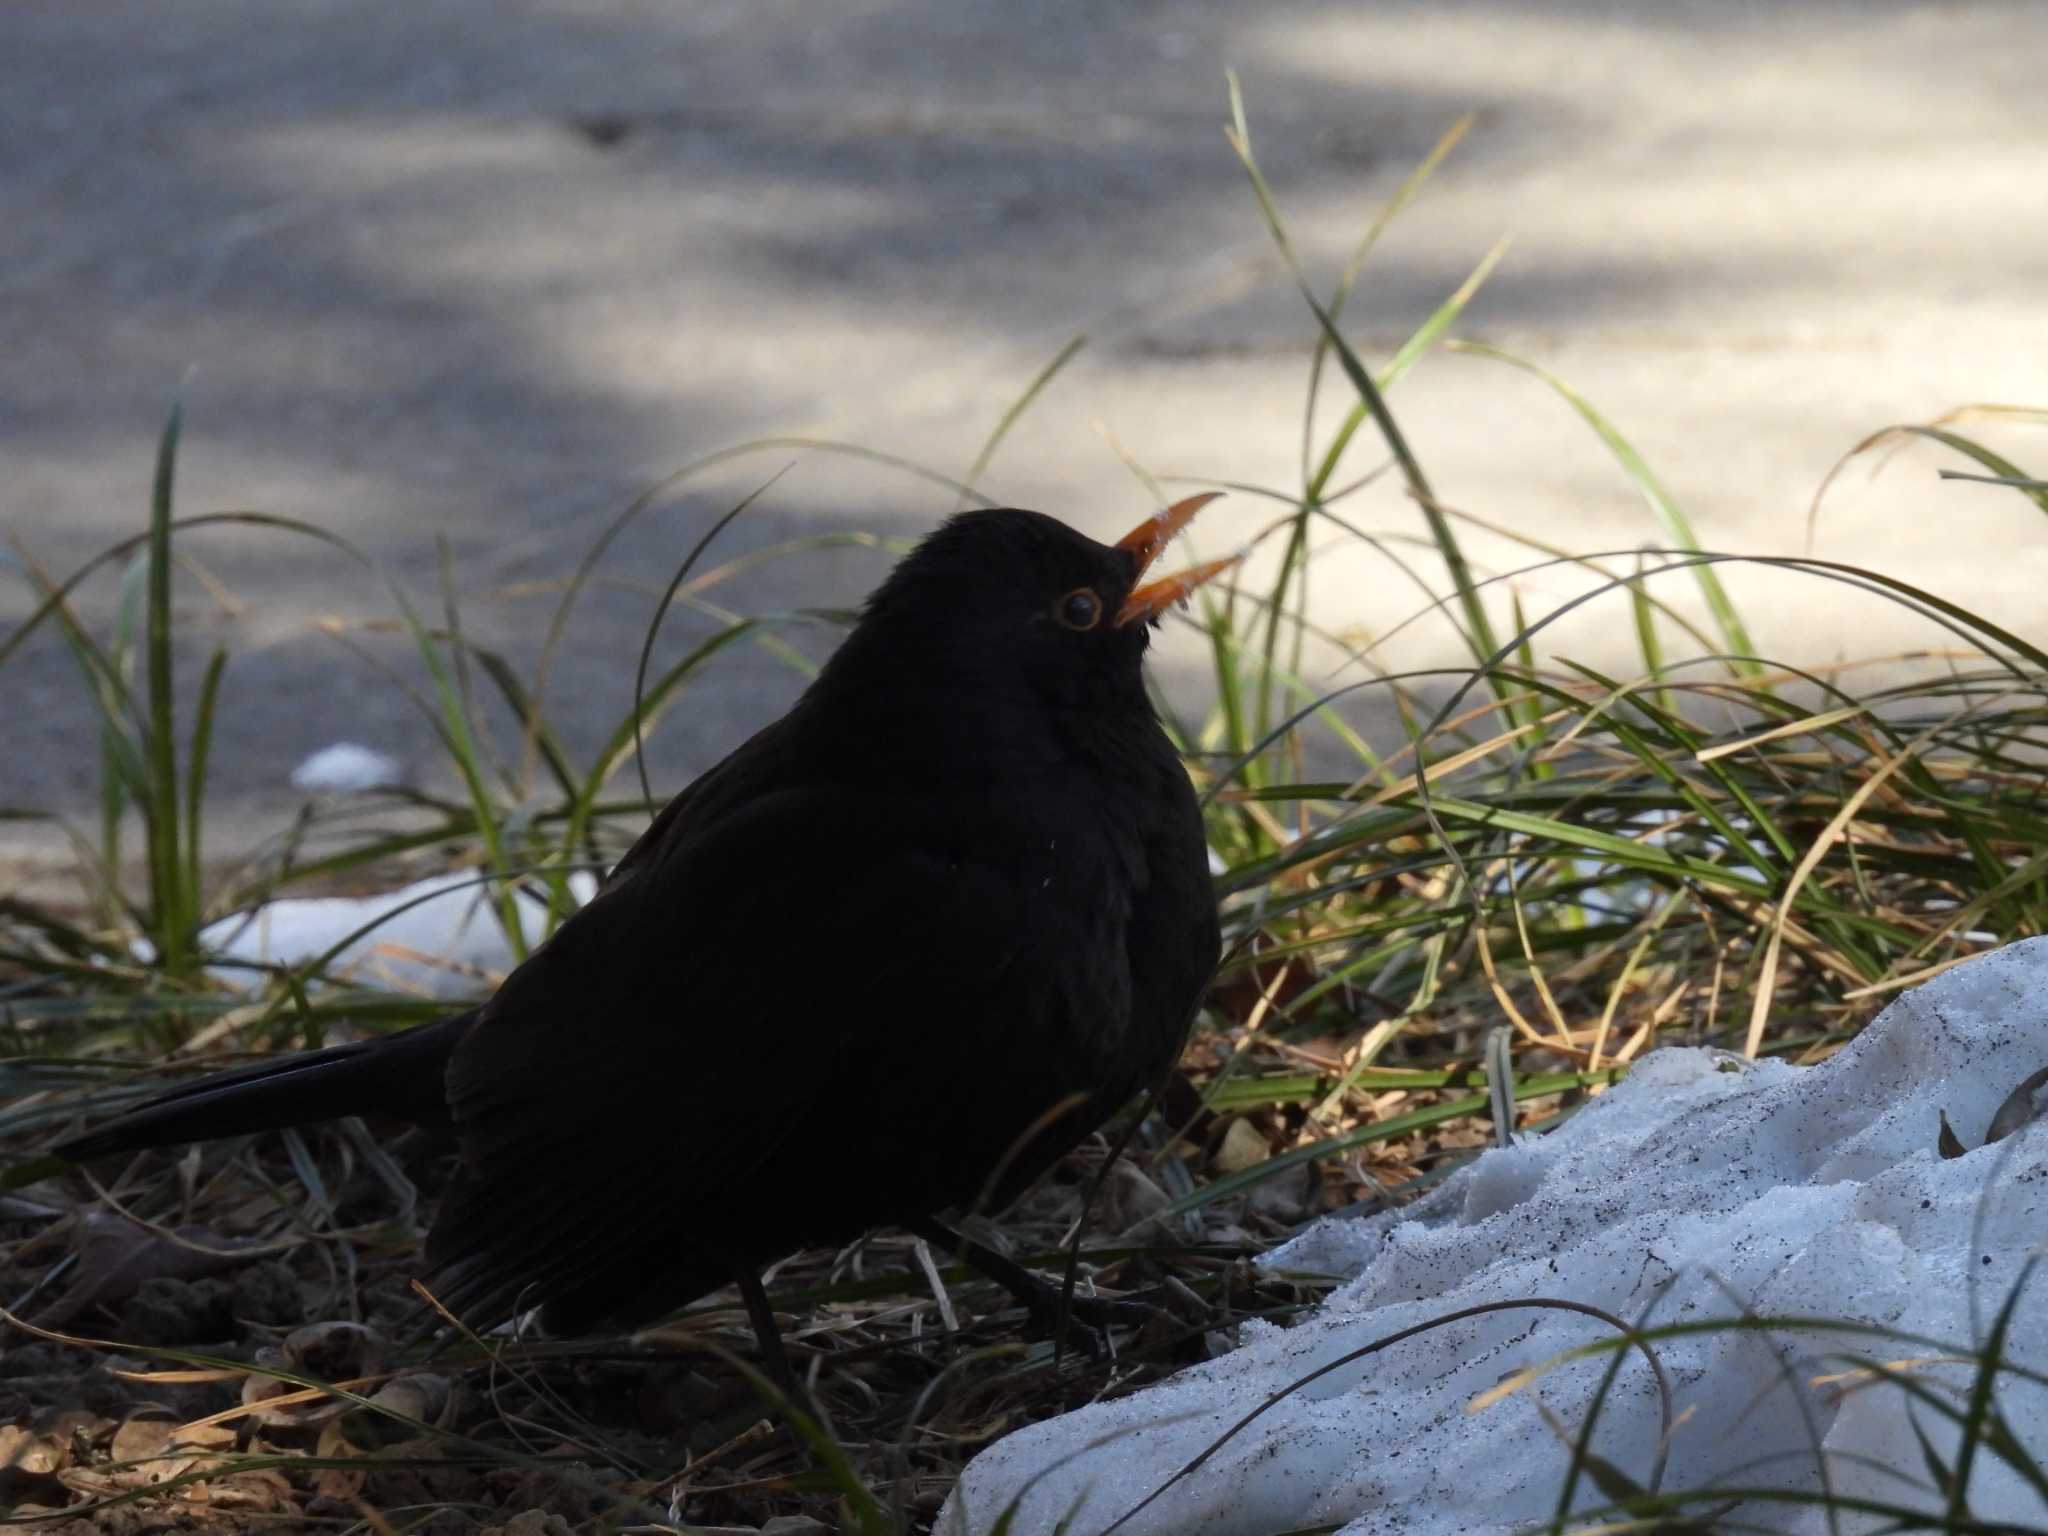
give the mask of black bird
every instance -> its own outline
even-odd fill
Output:
[[[1231,560],[1140,585],[1148,564],[1211,496],[1181,501],[1108,547],[1034,511],[978,510],[952,517],[898,564],[800,702],[673,799],[612,872],[598,894],[476,1010],[396,1034],[214,1076],[158,1097],[56,1150],[74,1159],[359,1114],[384,1114],[453,1133],[461,1157],[427,1241],[428,1289],[478,1328],[538,1303],[551,1333],[641,1322],[737,1280],[767,1352],[780,1358],[757,1269],[798,1247],[840,1244],[883,1224],[955,1240],[937,1212],[1000,1207],[1172,1064],[1219,955],[1219,933],[1202,825],[1190,783],[1145,694],[1140,665],[1158,615]],[[1049,1287],[1014,1264],[966,1245],[1042,1309]]]

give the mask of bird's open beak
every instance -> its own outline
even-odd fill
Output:
[[[1242,553],[1210,562],[1135,587],[1115,617],[1116,626],[1155,618],[1174,603],[1183,602],[1198,587],[1243,559]],[[1117,542],[1117,547],[1134,555],[1140,577],[1172,539],[1210,502],[1219,498],[1220,491],[1190,496],[1151,516]]]

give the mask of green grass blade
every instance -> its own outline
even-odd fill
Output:
[[[510,862],[500,810],[488,786],[486,768],[455,681],[442,654],[443,644],[420,616],[402,589],[394,581],[389,587],[414,646],[431,679],[438,704],[436,719],[440,734],[467,792],[488,868],[495,873],[507,870]],[[508,882],[498,882],[493,908],[515,961],[523,961],[530,950],[512,888]]]
[[[462,722],[464,739],[474,744],[481,755],[489,749],[483,721],[476,708],[469,667],[470,649],[464,634],[454,578],[451,547],[445,534],[437,534],[435,540],[436,568],[446,638],[441,641],[453,681],[455,708]],[[521,790],[502,763],[493,762],[499,780],[509,794],[517,796]],[[487,764],[479,761],[480,773]]]
[[[129,682],[137,632],[141,628],[146,592],[146,561],[137,557],[124,573],[111,644],[103,654],[64,606],[58,616],[94,696],[100,718],[98,745],[100,766],[99,795],[101,834],[99,861],[108,888],[121,884],[124,821],[131,798],[146,794],[147,773],[139,743],[147,727],[134,717],[135,705]]]
[[[1638,554],[1636,567],[1637,578],[1628,584],[1631,613],[1644,674],[1662,678],[1666,669],[1666,660],[1656,625],[1656,606],[1650,598],[1642,580],[1645,556]],[[1657,704],[1667,716],[1673,713],[1672,694],[1661,686],[1656,691]]]
[[[2037,1255],[2028,1259],[2010,1286],[1980,1351],[1961,1425],[1961,1438],[1956,1450],[1953,1484],[1945,1513],[1952,1522],[1970,1519],[1967,1499],[1975,1457],[1986,1436],[1986,1428],[1997,1412],[1994,1394],[2007,1339],[2021,1298],[2039,1260]]]
[[[1451,349],[1500,360],[1543,381],[1580,415],[1612,452],[1671,541],[1688,552],[1702,549],[1688,519],[1639,453],[1600,412],[1566,383],[1540,366],[1492,345],[1460,340],[1449,344]],[[1703,566],[1696,571],[1695,580],[1720,632],[1724,646],[1731,654],[1730,666],[1740,674],[1752,677],[1762,674],[1756,647],[1732,602],[1713,570]]]
[[[628,753],[638,758],[643,753],[645,732],[657,721],[683,683],[722,650],[766,621],[742,618],[698,643],[650,686],[640,685],[634,708],[599,749],[585,778],[583,789],[572,804],[563,839],[565,849],[581,845],[596,809],[596,798]],[[651,803],[652,796],[642,767],[643,807]]]
[[[1229,79],[1233,123],[1225,133],[1247,173],[1270,232],[1347,377],[1351,381],[1403,473],[1410,490],[1422,508],[1431,537],[1452,578],[1467,628],[1464,637],[1476,657],[1491,656],[1499,648],[1458,541],[1419,463],[1387,407],[1381,393],[1307,282],[1271,193],[1253,157],[1240,87],[1234,74]]]
[[[1998,478],[1998,483],[2020,488],[2040,511],[2048,514],[2048,484],[2035,480],[2012,462],[1964,435],[1937,427],[1915,427],[1906,430],[1937,442],[1978,462]],[[1952,479],[1955,472],[1948,472]]]
[[[1515,657],[1523,678],[1534,678],[1538,672],[1533,644],[1528,635],[1527,621],[1519,589],[1510,587],[1511,620],[1517,634]],[[1542,779],[1552,777],[1555,771],[1540,751],[1545,740],[1540,711],[1532,709],[1519,712],[1519,718],[1531,724],[1532,729],[1521,750],[1531,778]]]
[[[2000,486],[2032,492],[2048,493],[2048,480],[2002,475],[1979,475],[1945,468],[1938,471],[1938,478],[1942,479]]]
[[[1328,308],[1333,320],[1340,320],[1348,297],[1377,241],[1398,215],[1416,198],[1451,152],[1477,121],[1477,113],[1468,112],[1455,121],[1418,165],[1411,170],[1361,237],[1331,294]],[[1300,473],[1305,484],[1310,478],[1314,423],[1324,365],[1328,356],[1328,341],[1319,333],[1313,349],[1304,406]]]
[[[1831,487],[1852,461],[1883,446],[1916,437],[1935,442],[1977,462],[1991,472],[1992,482],[2018,488],[2042,510],[2048,513],[2048,486],[2043,486],[2010,461],[1972,439],[1941,424],[1966,413],[1953,411],[1933,424],[1894,424],[1870,434],[1845,453],[1830,469],[1817,488],[1808,509],[1807,528],[1808,548],[1812,546],[1821,505]],[[1943,469],[1939,475],[1946,480],[1978,478]]]
[[[716,538],[775,484],[787,470],[786,465],[714,521],[687,554],[668,584],[649,621],[636,667],[632,717],[635,734],[635,760],[650,819],[657,811],[645,764],[644,744],[640,738],[640,725],[646,693],[647,671],[662,622],[676,594],[705,551]]]
[[[173,978],[189,976],[198,914],[186,904],[185,864],[180,852],[179,787],[174,699],[174,655],[171,631],[172,507],[177,452],[182,422],[182,404],[174,404],[160,438],[152,491],[147,560],[148,568],[144,652],[147,686],[148,727],[145,737],[148,793],[138,801],[145,823],[154,932],[159,964]]]
[[[228,654],[224,647],[216,647],[208,662],[197,701],[184,785],[185,902],[196,918],[203,910],[202,816],[212,737],[220,684]]]
[[[1078,334],[1067,342],[1030,382],[1022,393],[1004,412],[977,454],[963,479],[963,488],[955,510],[967,503],[1009,431],[1053,380],[1086,345],[1086,334]]]
[[[501,653],[467,642],[467,652],[496,689],[507,707],[530,734],[535,743],[539,758],[559,791],[567,798],[573,798],[582,792],[578,777],[562,743],[540,714],[537,703],[529,694],[506,658]]]
[[[1506,236],[1492,248],[1460,287],[1423,322],[1382,370],[1377,381],[1380,391],[1388,391],[1458,318],[1505,255],[1510,243]],[[1348,445],[1368,414],[1366,402],[1360,401],[1341,424],[1306,487],[1305,500],[1320,503]],[[1318,336],[1318,347],[1328,347],[1328,337]]]

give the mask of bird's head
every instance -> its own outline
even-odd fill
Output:
[[[1005,693],[1022,688],[1050,702],[1079,704],[1102,696],[1142,695],[1140,666],[1151,628],[1168,608],[1229,567],[1238,557],[1205,563],[1163,578],[1145,579],[1155,559],[1215,493],[1188,498],[1148,518],[1114,544],[1101,544],[1045,514],[1017,509],[972,510],[952,517],[904,558],[867,603],[854,650],[878,647],[899,656],[905,674],[924,673]]]

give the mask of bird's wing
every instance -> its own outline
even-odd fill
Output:
[[[429,1259],[451,1282],[450,1303],[486,1313],[582,1292],[634,1267],[709,1268],[697,1292],[723,1281],[725,1267],[886,1220],[893,1191],[923,1206],[973,1173],[942,1163],[960,1149],[948,1130],[975,1125],[974,1078],[1000,1073],[1020,1103],[1065,1038],[1099,1031],[1127,1005],[1128,977],[1087,975],[1057,958],[1072,951],[1080,892],[1053,892],[1027,832],[965,821],[956,808],[811,787],[769,794],[696,824],[684,817],[506,982],[450,1064],[447,1091],[464,1152],[464,1174],[434,1230]]]

